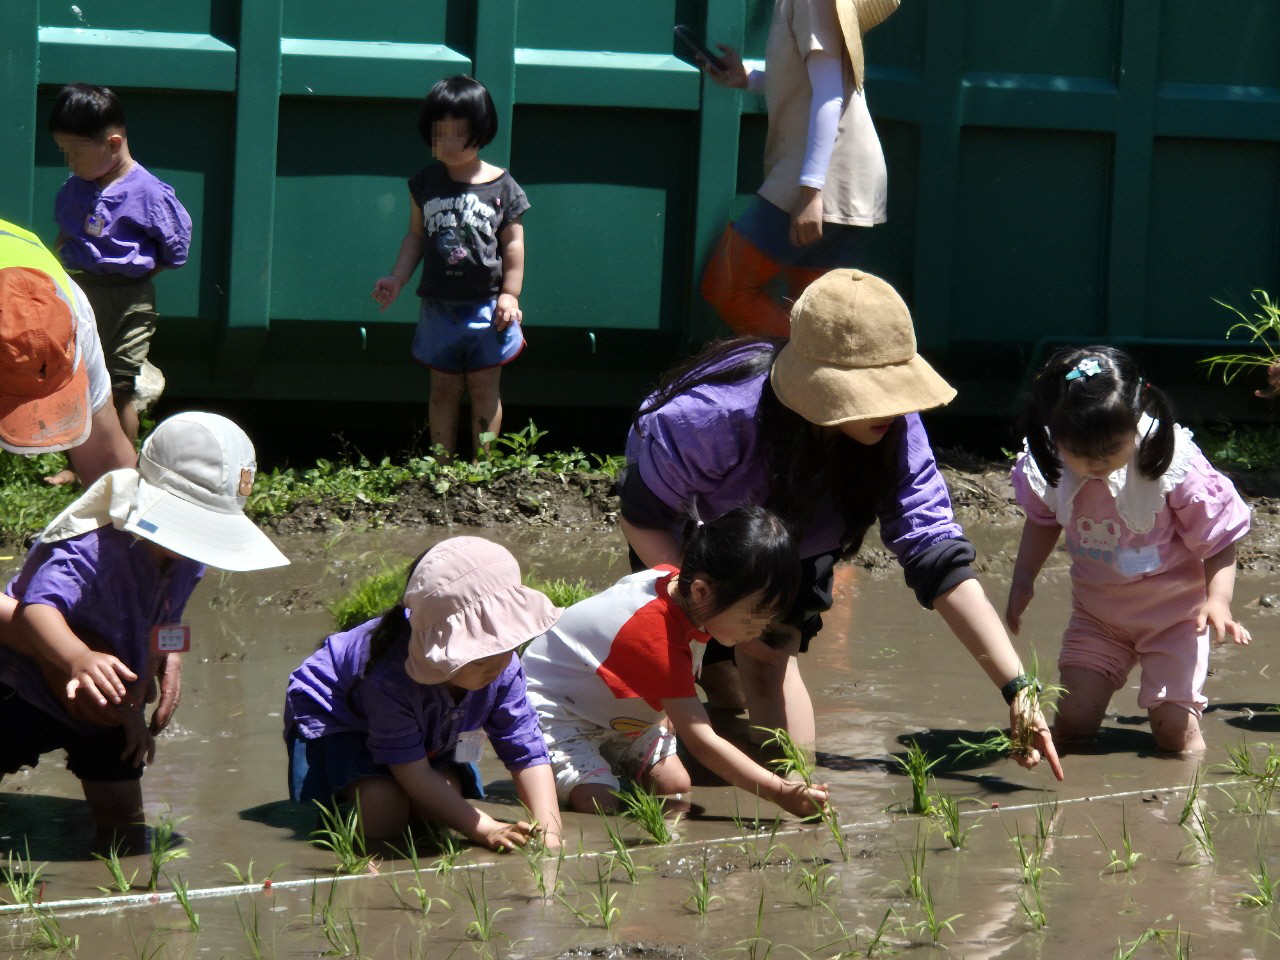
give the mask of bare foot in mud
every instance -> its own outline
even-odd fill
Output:
[[[58,486],[78,483],[79,479],[75,472],[69,469],[64,469],[53,475],[44,478],[44,482],[52,486]]]

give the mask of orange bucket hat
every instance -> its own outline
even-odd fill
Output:
[[[19,454],[32,454],[65,450],[86,440],[91,428],[88,377],[77,348],[75,320],[70,307],[49,275],[36,268],[15,266],[0,269],[0,446]]]

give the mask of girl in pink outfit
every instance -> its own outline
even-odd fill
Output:
[[[1135,663],[1142,666],[1138,705],[1147,710],[1158,748],[1173,752],[1203,751],[1199,720],[1207,701],[1203,694],[1211,632],[1218,643],[1248,644],[1251,635],[1231,614],[1236,544],[1249,530],[1249,511],[1230,481],[1208,464],[1188,430],[1174,423],[1167,397],[1147,382],[1130,356],[1107,346],[1059,350],[1036,378],[1022,416],[1026,448],[1013,467],[1013,486],[1026,517],[1006,610],[1008,625],[1014,634],[1033,595],[1035,579],[1063,532],[1072,558],[1073,608],[1059,658],[1061,685],[1067,689],[1058,707],[1053,737],[1061,743],[1088,741],[1098,730],[1113,693],[1122,686]]]

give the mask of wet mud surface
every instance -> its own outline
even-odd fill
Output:
[[[452,864],[425,846],[418,864],[386,850],[371,873],[335,879],[335,856],[306,842],[316,816],[287,802],[281,714],[284,678],[333,627],[324,605],[371,571],[402,563],[445,536],[479,532],[509,546],[529,573],[545,578],[582,576],[601,588],[626,572],[625,552],[603,502],[570,525],[535,523],[354,532],[331,524],[320,534],[278,536],[293,566],[250,576],[211,573],[192,601],[193,652],[186,657],[183,703],[143,781],[149,813],[180,819],[181,858],[167,865],[157,893],[104,894],[112,877],[90,853],[96,842],[77,783],[56,757],[0,783],[0,850],[40,867],[41,896],[63,933],[78,936],[80,957],[744,957],[905,955],[991,958],[1174,957],[1255,957],[1280,956],[1276,906],[1243,904],[1263,870],[1280,877],[1271,792],[1280,768],[1280,717],[1275,679],[1274,541],[1268,523],[1250,538],[1259,558],[1239,574],[1235,605],[1256,639],[1252,646],[1216,649],[1209,681],[1204,761],[1158,756],[1136,702],[1136,677],[1116,695],[1096,751],[1066,757],[1067,781],[1002,760],[957,759],[956,744],[1008,723],[1004,702],[935,614],[920,609],[896,572],[870,554],[841,569],[835,607],[801,667],[819,710],[819,778],[829,782],[846,843],[843,853],[827,827],[778,818],[776,808],[701,777],[674,845],[646,845],[636,825],[623,825],[635,863],[635,883],[611,849],[600,818],[568,814],[566,856],[539,861],[466,849]],[[961,515],[985,562],[984,585],[1002,609],[1020,522],[998,472],[973,471],[951,481]],[[1017,643],[1022,654],[1052,664],[1070,599],[1065,557],[1049,562]],[[940,819],[909,814],[911,787],[897,763],[913,740],[936,759],[928,792],[955,796],[965,843],[955,850]],[[0,906],[0,950],[19,955],[39,940],[40,923],[18,909]],[[491,755],[482,766],[497,816],[514,816],[511,788]],[[1258,776],[1228,772],[1229,752],[1247,747]],[[174,879],[189,889],[198,932],[172,894]],[[144,854],[122,860],[141,885],[151,870]],[[716,723],[730,736],[745,738],[746,719],[721,716]],[[0,901],[12,903],[15,892],[0,883]]]

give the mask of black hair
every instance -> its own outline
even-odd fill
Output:
[[[402,602],[398,602],[382,614],[369,639],[369,655],[359,675],[347,692],[347,706],[354,708],[352,698],[356,689],[363,681],[372,667],[378,662],[398,643],[407,641],[411,634],[411,628],[406,608]],[[424,551],[410,563],[407,571],[405,589],[415,570],[428,551]]]
[[[746,597],[760,592],[763,607],[783,613],[790,607],[799,588],[800,561],[795,537],[789,527],[776,513],[761,506],[752,505],[737,507],[704,524],[691,514],[686,524],[680,573],[677,582],[679,595],[687,601],[693,579],[701,578],[711,585],[713,608],[701,612],[705,617],[719,613]]]
[[[1109,346],[1096,345],[1080,348],[1067,348],[1055,352],[1035,379],[1018,423],[1033,459],[1050,486],[1057,486],[1063,467],[1057,451],[1061,448],[1085,459],[1105,458],[1114,453],[1122,437],[1136,430],[1141,416],[1146,413],[1159,424],[1140,439],[1137,462],[1139,473],[1154,481],[1168,469],[1173,457],[1175,441],[1174,415],[1171,403],[1164,393],[1148,383],[1135,361],[1124,352]]]
[[[471,134],[466,146],[482,148],[492,142],[498,131],[498,115],[492,98],[486,87],[474,78],[464,75],[456,75],[441,80],[432,87],[421,104],[418,120],[418,130],[425,143],[430,147],[432,143],[432,127],[436,122],[448,117],[466,120]]]
[[[64,133],[96,139],[104,139],[116,128],[125,129],[125,117],[122,105],[113,91],[106,87],[80,83],[74,83],[65,86],[60,90],[48,120],[49,133]]]
[[[840,553],[847,558],[859,551],[864,536],[877,517],[877,509],[888,504],[894,494],[896,474],[894,464],[905,433],[905,422],[898,417],[879,444],[863,445],[832,428],[815,426],[779,401],[766,374],[786,339],[744,337],[713,342],[701,353],[668,372],[650,400],[640,407],[636,420],[659,409],[678,396],[701,386],[736,383],[764,375],[757,415],[760,440],[769,477],[770,494],[766,505],[777,512],[795,531],[805,531],[818,507],[833,500],[845,526]]]

